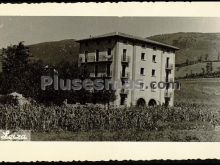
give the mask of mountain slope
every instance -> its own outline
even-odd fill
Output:
[[[66,61],[73,63],[76,63],[78,60],[79,47],[79,43],[75,42],[75,40],[71,39],[67,40],[63,40],[59,41],[47,42],[31,45],[28,46],[30,51],[30,55],[35,59],[39,59],[43,61],[44,63],[49,64],[58,64],[59,62]]]
[[[209,60],[213,61],[220,60],[220,33],[184,33],[180,32],[180,33],[165,34],[148,37],[149,39],[157,41],[175,46],[181,48],[176,54],[176,64],[181,64],[186,62],[186,60],[191,61],[198,61],[198,59],[205,60],[205,61]],[[73,63],[76,63],[78,59],[79,48],[79,44],[73,38],[68,40],[63,40],[59,41],[47,42],[36,44],[30,45],[28,46],[30,50],[30,55],[35,59],[39,59],[48,64],[58,64],[59,62],[66,61]]]
[[[187,59],[190,61],[196,61],[200,58],[203,60],[209,60],[213,61],[215,60],[219,60],[220,56],[220,33],[184,33],[180,32],[180,33],[165,34],[148,37],[150,39],[172,45],[180,48],[180,49],[176,54],[176,64],[178,64],[185,63]]]

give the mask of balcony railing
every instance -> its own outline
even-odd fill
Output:
[[[100,56],[98,60],[95,61],[97,62],[103,62],[112,61],[112,56],[108,56],[104,55],[105,56]]]
[[[107,73],[99,73],[98,72],[97,77],[107,77]]]
[[[90,73],[89,77],[90,76],[91,77],[95,77],[95,73]]]
[[[130,58],[131,57],[122,55],[121,60],[122,63],[129,63],[130,59]]]
[[[125,94],[128,95],[129,94],[129,90],[127,89],[122,88],[120,92],[121,94]]]
[[[122,78],[129,78],[130,75],[129,72],[122,73],[121,71],[120,76]]]
[[[86,58],[84,62],[94,62],[95,61],[95,57],[93,56],[89,56],[88,58],[87,56],[87,60]]]
[[[166,62],[165,69],[169,70],[173,70],[173,64],[167,64]]]
[[[99,56],[98,60],[97,58],[96,60],[95,56],[91,56],[87,58],[87,61],[86,59],[82,60],[81,58],[81,63],[87,63],[102,62],[112,62],[112,56],[102,55],[104,56]]]
[[[164,95],[165,98],[171,98],[173,93],[167,90],[165,90]]]
[[[112,77],[112,70],[109,74],[107,73],[97,73],[97,75],[94,73],[90,73],[90,77],[92,78],[99,77]]]

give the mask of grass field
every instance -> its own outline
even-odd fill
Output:
[[[219,106],[220,108],[220,78],[202,78],[198,79],[192,79],[178,80],[181,84],[181,88],[178,92],[178,90],[175,91],[175,102],[178,103],[191,103],[204,104],[212,106]]]
[[[157,131],[157,130],[148,131],[142,130],[132,130],[130,129],[114,131],[100,130],[87,131],[75,132],[66,131],[56,132],[33,132],[31,135],[31,140],[34,141],[145,141],[168,142],[176,141],[183,142],[194,142],[192,141],[201,142],[220,142],[220,130],[216,129],[212,127],[208,128],[207,127],[204,129],[183,129],[185,130],[177,129],[169,129]]]
[[[181,142],[220,142],[220,131],[210,130],[171,130],[167,129],[169,130],[159,131],[146,131],[128,130],[112,131],[114,132],[106,131],[95,131],[81,132],[75,133],[71,132],[51,133],[32,133],[32,135],[31,140],[36,141],[145,141],[166,142],[178,141]]]

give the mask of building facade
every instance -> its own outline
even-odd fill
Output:
[[[172,46],[135,36],[117,32],[79,40],[80,45],[79,58],[79,66],[86,66],[90,73],[90,78],[97,78],[104,77],[121,83],[122,88],[116,90],[116,99],[113,104],[116,105],[124,105],[126,106],[137,105],[148,106],[146,105],[164,104],[172,106],[174,101],[174,89],[170,87],[169,82],[174,82],[175,51],[179,48]],[[137,84],[140,88],[136,89],[124,88],[128,82]]]

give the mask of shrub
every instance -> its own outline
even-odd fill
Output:
[[[17,101],[13,96],[9,95],[3,95],[1,96],[0,97],[0,104],[7,104],[16,105],[19,103]]]

